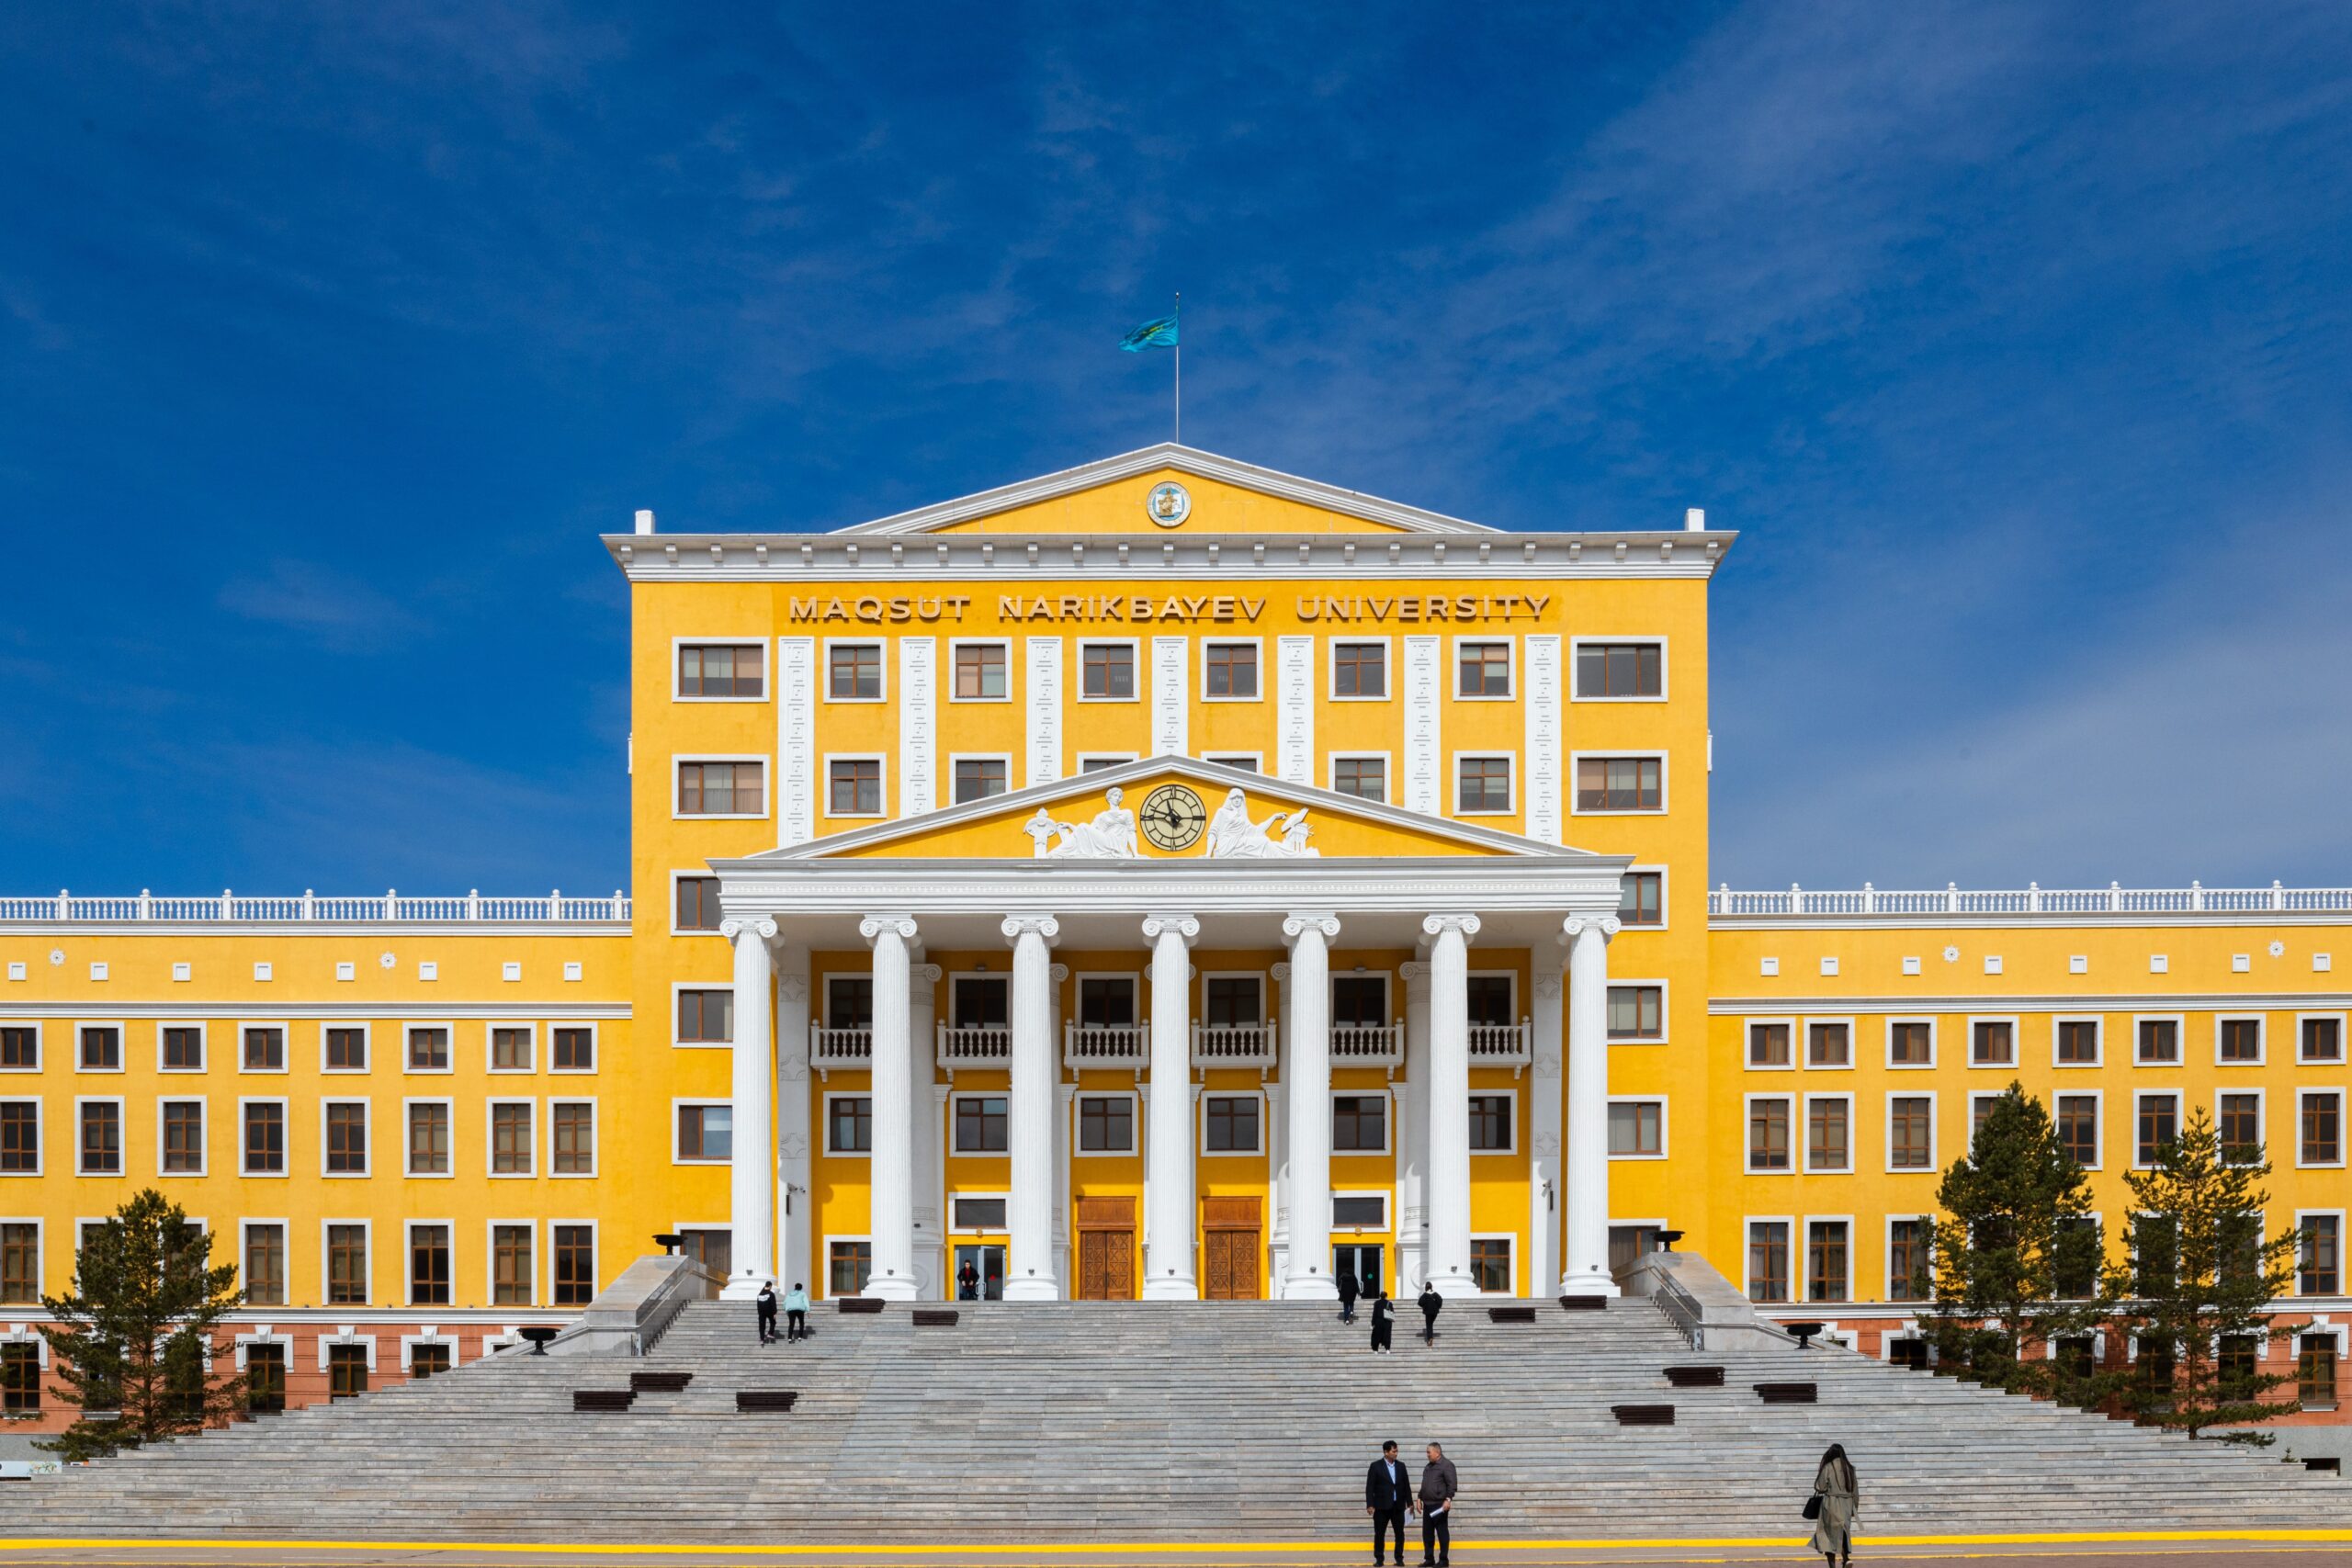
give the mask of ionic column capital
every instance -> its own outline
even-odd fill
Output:
[[[910,917],[900,915],[875,915],[863,918],[858,928],[860,938],[871,946],[883,933],[896,934],[901,941],[911,942],[918,933],[917,922]]]
[[[1271,977],[1277,986],[1286,986],[1291,978],[1292,966],[1287,961],[1278,962],[1270,967]]]
[[[779,930],[775,919],[763,917],[733,918],[723,920],[719,929],[721,936],[731,943],[737,942],[746,935],[752,935],[762,941],[774,941]]]
[[[1048,916],[1016,916],[1005,918],[1001,924],[1001,933],[1009,944],[1017,944],[1023,936],[1034,935],[1039,937],[1050,947],[1058,941],[1059,926],[1056,917]]]
[[[1482,922],[1475,913],[1440,913],[1427,916],[1421,924],[1424,934],[1434,939],[1450,931],[1458,932],[1465,942],[1476,936],[1481,928]]]
[[[1069,964],[1057,962],[1050,964],[1048,970],[1048,977],[1057,987],[1069,979],[1071,972]]]
[[[1159,913],[1148,916],[1142,923],[1141,931],[1146,942],[1157,943],[1164,933],[1172,932],[1180,936],[1188,948],[1195,942],[1200,933],[1201,926],[1197,918],[1188,913]]]
[[[1587,916],[1568,916],[1564,921],[1561,940],[1564,943],[1572,942],[1589,929],[1598,930],[1604,942],[1612,939],[1623,928],[1622,920],[1616,915]]]
[[[1310,931],[1317,932],[1328,942],[1337,937],[1340,930],[1340,922],[1335,915],[1325,913],[1297,913],[1284,918],[1282,928],[1286,945],[1295,944],[1299,938]]]
[[[944,976],[944,967],[935,964],[922,963],[910,965],[910,984],[916,986],[935,986]]]

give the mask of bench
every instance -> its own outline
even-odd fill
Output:
[[[927,1308],[917,1308],[911,1314],[912,1325],[917,1327],[951,1327],[958,1325],[960,1314],[956,1309]]]
[[[860,1296],[846,1296],[838,1298],[838,1311],[843,1314],[878,1314],[882,1312],[885,1304],[884,1299]]]
[[[575,1412],[605,1412],[628,1410],[635,1397],[634,1392],[628,1390],[573,1390],[572,1407]]]
[[[1615,1404],[1610,1409],[1621,1427],[1659,1427],[1675,1425],[1675,1407],[1671,1404]]]
[[[1562,1295],[1557,1299],[1562,1310],[1599,1312],[1606,1310],[1607,1298],[1596,1295]]]
[[[1808,1382],[1760,1382],[1753,1385],[1762,1403],[1768,1404],[1817,1404],[1817,1384]]]
[[[633,1393],[676,1393],[684,1391],[691,1382],[694,1374],[689,1371],[637,1371],[630,1374],[630,1386]]]
[[[1719,1366],[1672,1366],[1664,1369],[1665,1374],[1671,1386],[1681,1388],[1724,1387],[1724,1369]]]
[[[1532,1306],[1519,1305],[1515,1306],[1493,1306],[1488,1309],[1489,1320],[1495,1323],[1532,1324],[1535,1320],[1535,1310]]]
[[[740,1390],[734,1397],[738,1412],[766,1411],[789,1412],[797,1400],[797,1391],[771,1390]]]

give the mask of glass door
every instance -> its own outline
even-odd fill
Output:
[[[967,1243],[956,1246],[952,1283],[953,1295],[959,1300],[1002,1300],[1006,1249],[1004,1244]],[[967,1278],[966,1270],[968,1265],[973,1273]]]
[[[1385,1269],[1385,1244],[1347,1242],[1334,1244],[1332,1269],[1335,1280],[1342,1272],[1352,1271],[1359,1280],[1362,1293],[1367,1297],[1376,1295],[1386,1283]]]

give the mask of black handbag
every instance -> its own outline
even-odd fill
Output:
[[[1802,1512],[1802,1517],[1807,1520],[1815,1520],[1819,1517],[1822,1510],[1823,1498],[1820,1494],[1815,1494],[1806,1500]]]

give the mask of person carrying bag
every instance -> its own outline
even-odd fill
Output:
[[[1818,1466],[1812,1494],[1804,1506],[1803,1517],[1815,1523],[1811,1546],[1823,1554],[1830,1568],[1851,1568],[1851,1527],[1859,1506],[1858,1482],[1854,1469],[1841,1444],[1833,1444],[1826,1450]]]

